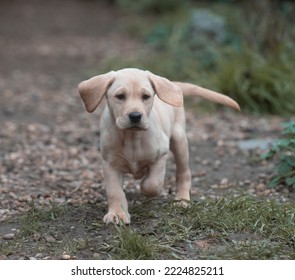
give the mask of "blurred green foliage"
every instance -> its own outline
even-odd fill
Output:
[[[188,0],[181,0],[183,1],[175,0],[168,0],[170,1],[164,0],[135,0],[137,1],[131,0],[116,0],[117,5],[121,8],[130,10],[134,12],[138,12],[145,13],[143,12],[156,13],[162,13],[174,11],[187,5],[190,1]]]
[[[295,112],[295,79],[294,60],[291,60],[291,55],[284,55],[280,53],[278,56],[267,57],[252,51],[246,50],[241,52],[235,52],[224,56],[218,63],[218,70],[214,77],[217,88],[222,92],[234,98],[240,104],[241,108],[250,112],[261,113],[261,112],[281,115],[284,116],[289,115]]]
[[[117,0],[116,4],[120,7],[127,7],[131,14],[130,19],[125,21],[125,30],[129,36],[138,37],[145,43],[145,47],[122,59],[119,54],[106,62],[106,68],[116,69],[124,67],[135,67],[147,69],[173,80],[182,80],[202,85],[221,92],[234,98],[241,106],[242,111],[285,115],[289,115],[295,112],[295,66],[295,20],[295,3],[288,1],[263,0],[259,1],[223,1],[189,1],[141,0],[137,1],[125,0]]]
[[[279,163],[277,167],[276,173],[273,177],[269,184],[269,188],[273,188],[279,185],[287,186],[291,191],[295,191],[295,121],[290,121],[292,122],[282,123],[283,129],[283,137],[275,142],[269,151],[269,152],[264,155],[263,154],[263,158],[268,160],[272,159],[276,156],[279,156]]]

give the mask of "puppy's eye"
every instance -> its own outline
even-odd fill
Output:
[[[151,96],[147,94],[143,94],[142,99],[145,101],[151,98]]]
[[[126,98],[125,94],[121,93],[120,93],[115,96],[116,98],[117,99],[121,101],[125,100]]]

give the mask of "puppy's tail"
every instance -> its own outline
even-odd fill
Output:
[[[184,96],[196,96],[201,97],[205,99],[207,99],[216,103],[222,104],[237,110],[240,111],[240,107],[239,107],[238,103],[229,97],[211,90],[203,88],[202,87],[187,83],[178,82],[174,82],[175,84],[181,88]]]

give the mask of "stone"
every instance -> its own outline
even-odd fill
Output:
[[[7,233],[9,234],[5,234],[3,237],[4,240],[10,240],[14,239],[15,235],[14,233]]]

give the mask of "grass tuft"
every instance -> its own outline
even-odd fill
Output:
[[[32,199],[32,201],[28,203],[29,209],[26,215],[22,216],[20,219],[20,231],[21,235],[25,236],[29,236],[39,232],[42,231],[43,225],[44,227],[44,222],[51,221],[53,221],[60,217],[64,214],[66,210],[66,206],[60,206],[56,204],[52,203],[51,202],[51,207],[48,209],[38,209],[35,205],[34,201]]]
[[[158,247],[156,243],[155,239],[150,236],[145,236],[140,234],[128,227],[124,226],[122,227],[117,227],[116,241],[114,253],[114,258],[117,259],[140,260],[153,259],[157,259],[159,256]]]

